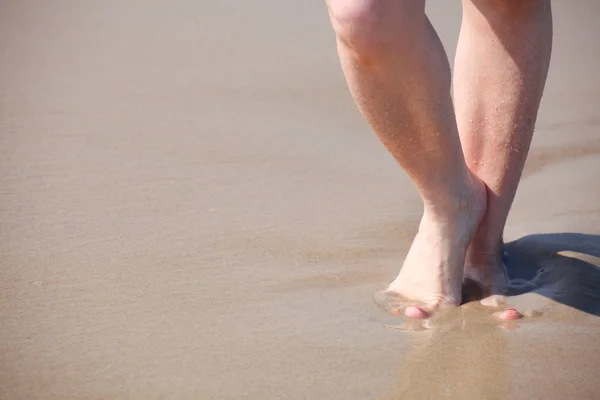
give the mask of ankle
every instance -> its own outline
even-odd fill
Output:
[[[440,195],[436,198],[428,199],[423,198],[425,215],[437,220],[443,220],[448,221],[465,219],[465,217],[481,219],[485,213],[486,209],[487,197],[485,186],[477,177],[473,175],[468,178],[461,188],[454,188]]]
[[[500,264],[503,262],[504,254],[504,245],[502,239],[494,241],[482,241],[477,238],[475,238],[471,243],[468,250],[465,265],[466,267],[484,265]]]
[[[424,201],[424,215],[430,219],[448,221],[461,219],[461,217],[469,214],[470,206],[471,202],[468,196],[454,196],[452,197],[448,196],[440,201]]]

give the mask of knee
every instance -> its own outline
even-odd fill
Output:
[[[328,6],[333,27],[339,43],[349,50],[358,61],[372,62],[378,58],[388,55],[392,48],[396,51],[402,50],[398,48],[403,43],[409,43],[415,36],[414,29],[419,15],[424,17],[424,2],[417,0],[327,0]]]
[[[385,8],[386,0],[329,0],[328,3],[330,15],[333,27],[338,40],[345,47],[352,50],[353,53],[360,58],[366,58],[372,56],[376,52],[380,50],[386,40],[382,22],[384,15],[382,8]]]
[[[526,1],[504,0],[471,0],[474,5],[478,8],[487,19],[500,20],[507,20],[505,19],[517,20],[537,15],[539,14],[541,10],[548,9],[550,6],[550,0],[530,0]]]

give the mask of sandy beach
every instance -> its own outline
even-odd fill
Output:
[[[341,72],[324,1],[90,0],[0,1],[0,309],[0,399],[330,399],[494,399],[600,399],[600,183],[596,174],[600,169],[600,40],[600,0],[554,0],[554,50],[547,86],[528,163],[506,228],[507,266],[512,279],[533,283],[536,289],[513,293],[508,302],[532,315],[519,321],[500,322],[484,307],[468,303],[437,319],[407,322],[378,308],[371,297],[395,276],[416,231],[422,206],[412,183],[383,148],[354,106]],[[428,13],[452,59],[462,13],[458,2],[429,0]]]

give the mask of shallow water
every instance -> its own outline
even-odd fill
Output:
[[[600,216],[598,182],[592,173],[600,167],[599,122],[600,81],[597,77],[599,3],[588,1],[555,2],[555,49],[547,89],[528,165],[507,227],[508,265],[513,279],[536,280],[535,290],[510,297],[510,305],[542,311],[539,316],[505,324],[493,319],[490,310],[469,304],[430,321],[407,323],[378,309],[371,296],[394,277],[416,229],[421,208],[412,184],[378,143],[352,104],[340,71],[323,2],[233,2],[132,0],[87,2],[63,1],[0,2],[0,130],[0,399],[75,399],[272,399],[438,399],[594,399],[598,389],[598,256]],[[430,15],[452,57],[459,26],[460,8],[444,1],[430,1]]]

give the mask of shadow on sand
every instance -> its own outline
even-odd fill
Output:
[[[383,398],[387,400],[406,399],[416,400],[423,399],[527,399],[531,398],[552,400],[568,398],[589,399],[598,398],[597,368],[591,368],[600,356],[600,341],[597,337],[600,320],[594,317],[600,315],[600,235],[559,233],[530,235],[505,245],[505,261],[512,283],[516,284],[507,301],[517,307],[533,307],[540,310],[539,316],[516,321],[500,322],[476,302],[463,305],[445,315],[422,322],[408,321],[398,330],[410,332],[411,348],[408,353],[393,354],[401,359],[397,380]]]
[[[515,296],[530,292],[536,293],[540,295],[589,314],[600,316],[600,235],[595,235],[571,233],[529,235],[505,245],[505,263],[512,284],[510,296]]]

